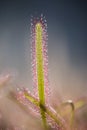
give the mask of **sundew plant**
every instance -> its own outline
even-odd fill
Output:
[[[31,48],[32,70],[33,88],[33,92],[31,93],[28,88],[17,89],[17,91],[15,92],[11,92],[10,95],[11,99],[15,99],[16,103],[20,104],[25,107],[29,109],[33,114],[33,116],[37,116],[40,120],[42,125],[42,129],[47,130],[78,130],[78,128],[75,122],[75,114],[78,109],[82,107],[86,104],[86,101],[82,99],[74,103],[72,100],[69,100],[65,102],[63,102],[55,108],[50,105],[49,99],[51,95],[50,90],[50,88],[48,76],[48,57],[47,44],[48,40],[47,27],[47,22],[44,16],[42,15],[38,18],[33,18],[32,16],[31,23],[31,29],[30,27],[31,33],[31,38],[30,40],[31,44]],[[5,79],[0,82],[1,83],[0,85],[2,85],[8,81],[10,77],[8,74]]]
[[[42,125],[45,130],[51,130],[49,129],[60,130],[76,130],[75,123],[74,124],[75,113],[75,109],[77,109],[85,104],[83,100],[79,101],[75,104],[74,104],[72,100],[69,100],[65,102],[62,102],[60,106],[56,106],[59,108],[57,110],[51,107],[50,102],[49,104],[49,99],[51,95],[49,91],[49,87],[48,72],[48,59],[47,44],[48,40],[47,27],[47,22],[44,16],[42,15],[38,18],[32,18],[31,21],[31,49],[32,67],[33,86],[33,93],[31,93],[28,89],[24,89],[18,92],[17,96],[17,100],[27,106],[28,105],[31,109],[32,112],[33,110],[35,115],[36,113],[41,119]],[[66,106],[70,106],[72,108],[68,108],[69,110],[62,111]],[[68,121],[66,120],[67,116],[66,112],[69,116],[69,120]]]
[[[52,130],[50,129],[59,130],[76,130],[75,123],[74,124],[75,113],[75,109],[79,109],[78,108],[83,106],[84,104],[84,100],[78,101],[75,105],[72,100],[69,100],[60,104],[62,105],[57,107],[60,107],[56,110],[53,108],[51,106],[49,102],[50,95],[49,88],[48,71],[48,57],[47,44],[48,40],[47,27],[47,22],[44,16],[42,15],[38,18],[32,18],[31,21],[31,50],[32,66],[32,70],[33,88],[33,93],[31,93],[28,89],[24,89],[18,92],[17,95],[17,100],[23,104],[30,107],[32,112],[33,110],[35,115],[36,114],[41,118],[42,126],[44,129],[45,130]],[[65,112],[61,112],[63,108],[67,107],[65,106],[70,106],[71,108],[72,109],[68,108],[70,110],[65,110]],[[70,114],[69,115],[69,121],[68,121],[64,118],[67,118],[66,113]]]

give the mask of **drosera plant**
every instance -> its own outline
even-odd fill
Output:
[[[31,107],[31,111],[34,111],[34,113],[41,117],[42,122],[43,126],[44,129],[47,130],[53,129],[56,130],[74,130],[73,123],[74,125],[74,119],[75,109],[84,105],[86,103],[83,101],[78,101],[78,103],[76,104],[73,103],[73,101],[69,100],[63,103],[60,104],[62,105],[58,108],[62,108],[58,111],[54,110],[51,106],[48,99],[49,95],[49,88],[48,71],[48,62],[47,45],[48,36],[47,33],[47,23],[44,16],[42,15],[38,18],[33,18],[32,16],[31,23],[31,46],[32,68],[33,86],[33,93],[31,93],[28,89],[24,88],[20,90],[20,89],[17,91],[16,96],[17,101],[23,105],[24,105],[30,109]],[[71,107],[70,116],[70,124],[69,122],[67,123],[64,117],[65,116],[67,112],[63,112],[61,115],[61,109],[69,105]]]
[[[43,29],[43,24],[40,22],[42,21],[38,22],[35,24],[35,42],[34,40],[35,47],[35,51],[36,59],[35,57],[36,62],[35,60],[36,64],[35,62],[36,68],[35,67],[36,71],[35,69],[36,73],[35,71],[36,75],[35,78],[38,78],[36,79],[37,81],[38,91],[39,101],[40,111],[42,120],[45,127],[46,128],[47,128],[46,119],[45,110],[44,105],[45,107],[45,96],[44,91],[45,81],[44,74],[45,76],[44,71],[44,60],[43,51],[46,51],[44,50],[43,49],[43,34],[46,35],[44,34],[45,32]]]

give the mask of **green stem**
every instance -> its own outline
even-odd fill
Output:
[[[72,130],[74,123],[74,118],[75,110],[75,106],[73,102],[71,101],[73,100],[69,100],[65,102],[61,105],[64,106],[70,105],[69,106],[71,107],[72,111],[71,111],[70,124]]]
[[[45,101],[44,88],[45,90],[44,85],[44,74],[43,59],[43,51],[42,42],[43,34],[42,27],[41,23],[37,23],[35,27],[36,33],[36,55],[37,69],[37,73],[38,87],[38,92],[40,103],[40,104],[45,105]],[[44,111],[40,105],[40,111],[43,124],[45,128],[46,129],[47,129],[47,125],[45,112]]]

